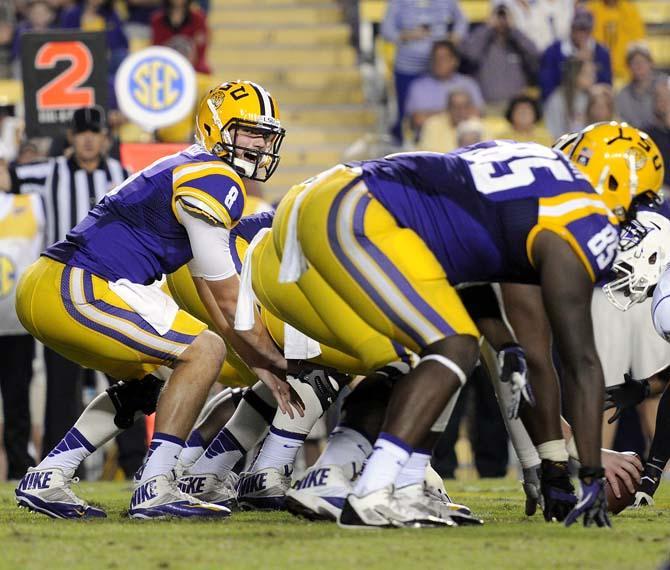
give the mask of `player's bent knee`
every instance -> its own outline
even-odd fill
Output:
[[[479,353],[479,346],[478,339],[470,335],[457,335],[436,342],[426,348],[422,353],[419,364],[432,361],[438,364],[455,375],[461,385],[465,384],[476,363]]]
[[[182,354],[179,359],[181,361],[201,361],[204,359],[211,361],[213,366],[217,366],[217,371],[222,366],[227,354],[227,349],[224,340],[218,335],[208,330],[204,330]]]

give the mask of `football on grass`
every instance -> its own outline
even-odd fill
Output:
[[[621,478],[617,476],[621,498],[616,498],[608,480],[606,483],[606,492],[608,511],[614,514],[618,514],[633,503],[635,498],[635,493],[631,494],[624,482]],[[639,488],[639,483],[634,482],[636,490]]]

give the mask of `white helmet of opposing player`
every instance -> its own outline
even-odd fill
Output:
[[[609,301],[621,311],[627,311],[632,305],[644,301],[649,295],[651,290],[658,282],[665,269],[670,263],[670,220],[660,213],[648,211],[640,211],[633,220],[623,227],[620,235],[617,254],[612,269],[616,277],[603,287]]]

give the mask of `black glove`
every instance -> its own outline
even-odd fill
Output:
[[[542,460],[541,471],[540,487],[544,503],[543,508],[544,519],[548,522],[555,521],[562,522],[577,503],[577,499],[574,493],[574,488],[571,482],[568,467],[568,462],[546,460]]]
[[[608,387],[606,391],[604,411],[616,407],[616,411],[608,421],[609,425],[617,420],[625,408],[634,407],[640,403],[650,395],[650,383],[646,380],[633,380],[627,372],[624,376],[624,383]]]
[[[588,527],[595,523],[599,527],[612,527],[607,512],[607,503],[605,491],[605,484],[604,469],[600,468],[586,468],[582,467],[579,472],[582,494],[580,501],[568,515],[565,521],[565,526],[570,526],[583,516],[583,526]]]

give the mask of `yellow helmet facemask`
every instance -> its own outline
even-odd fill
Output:
[[[222,84],[212,89],[201,101],[196,119],[196,138],[205,148],[235,168],[242,175],[253,180],[266,181],[275,172],[280,160],[279,150],[286,132],[280,125],[278,107],[273,97],[259,85],[251,82],[239,80]],[[262,136],[266,144],[264,149],[246,147],[237,143],[241,133],[252,136]]]
[[[598,194],[602,196],[606,204],[619,219],[623,221],[634,198],[647,193],[658,194],[663,182],[664,174],[664,164],[660,151],[652,139],[646,133],[627,124],[612,121],[592,124],[579,132],[564,135],[554,144],[554,148],[561,150],[589,180]]]

